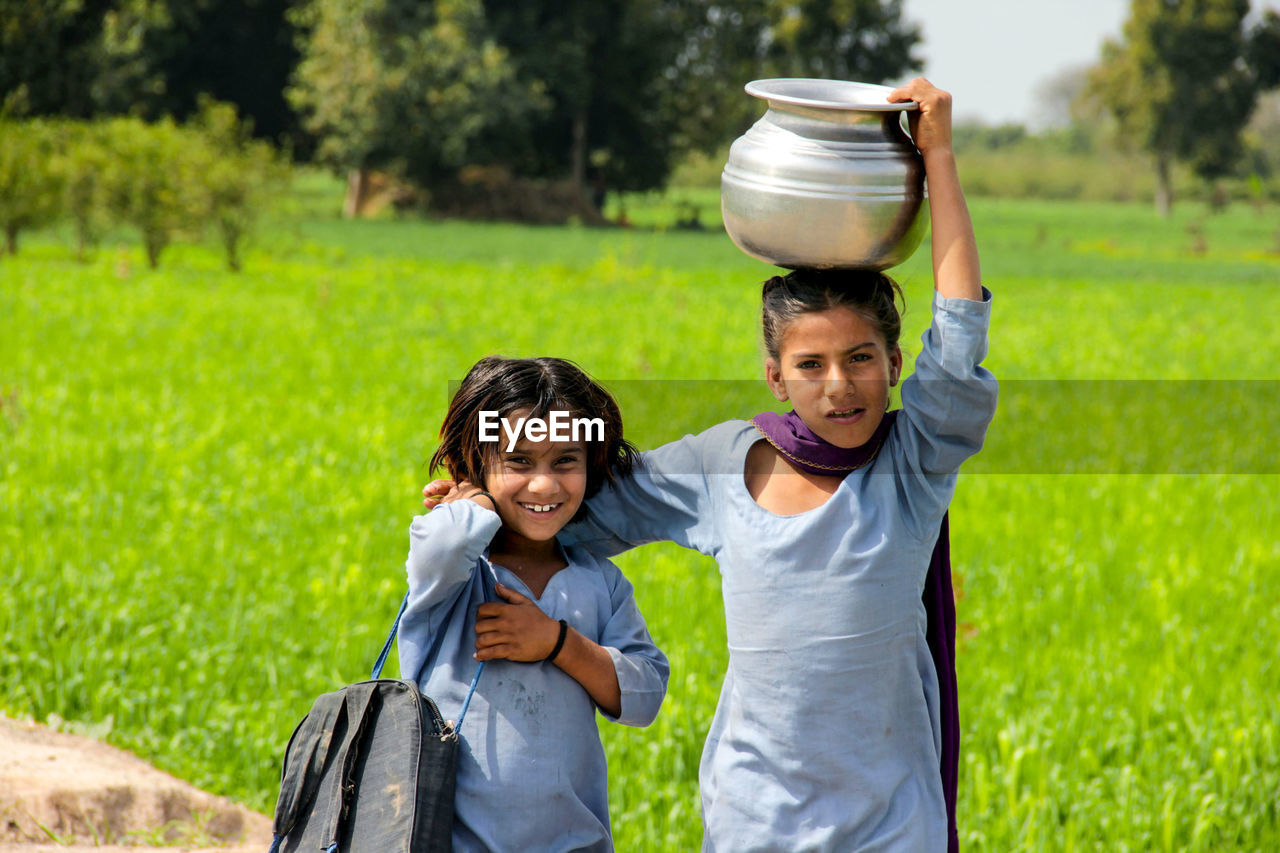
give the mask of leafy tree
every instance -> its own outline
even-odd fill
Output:
[[[0,0],[0,106],[5,106],[12,115],[63,115],[87,117],[96,110],[92,92],[104,55],[104,23],[116,0]]]
[[[1280,12],[1274,9],[1268,9],[1263,12],[1260,20],[1250,35],[1246,51],[1246,63],[1253,72],[1260,91],[1270,90],[1280,86]]]
[[[26,121],[0,120],[0,225],[5,237],[4,251],[8,254],[17,254],[18,236],[22,230],[41,226],[53,220],[58,215],[61,190],[61,176],[53,166],[54,144],[55,137],[51,127],[43,121]]]
[[[569,178],[579,187],[598,180],[617,190],[660,187],[677,158],[689,150],[714,150],[742,131],[758,113],[758,104],[742,94],[740,84],[761,76],[834,76],[875,82],[897,78],[920,63],[911,52],[919,40],[918,28],[901,20],[901,0],[744,0],[733,5],[701,0],[507,0],[451,0],[312,0],[294,20],[307,34],[293,98],[306,111],[308,126],[323,138],[321,155],[358,177],[366,168],[393,168],[434,188],[445,187],[462,164],[499,165],[522,177]],[[433,133],[411,137],[403,129],[430,126]]]
[[[109,170],[112,154],[107,145],[106,133],[100,124],[64,120],[57,125],[58,141],[56,167],[61,176],[63,185],[62,210],[72,221],[76,237],[76,258],[84,261],[90,248],[96,244],[107,219],[106,187],[102,176]]]
[[[614,188],[645,189],[660,185],[668,175],[677,149],[675,138],[680,112],[669,108],[667,73],[672,69],[680,44],[669,6],[657,0],[487,0],[485,7],[488,25],[496,40],[508,51],[518,76],[545,94],[547,108],[523,117],[525,126],[515,129],[500,127],[481,141],[478,154],[503,162],[522,176],[568,178],[581,189],[593,175]]]
[[[0,0],[0,100],[13,114],[66,116],[84,118],[99,114],[133,114],[152,119],[168,114],[180,120],[196,113],[201,95],[235,104],[241,113],[250,117],[260,135],[300,141],[298,122],[283,93],[298,57],[293,32],[284,15],[292,0]]]
[[[205,210],[198,191],[201,169],[205,164],[198,155],[201,140],[169,119],[150,124],[134,118],[117,118],[103,125],[104,140],[111,154],[103,178],[108,210],[117,220],[134,225],[140,232],[150,268],[157,268],[162,252],[179,234],[198,230]]]
[[[189,127],[191,142],[188,156],[194,159],[194,172],[196,180],[194,205],[200,212],[201,220],[213,224],[225,252],[228,268],[233,271],[240,271],[242,245],[272,195],[283,188],[288,176],[287,166],[267,142],[251,139],[251,125],[239,118],[234,107],[203,98],[197,119]]]
[[[1115,116],[1122,134],[1155,159],[1158,184],[1156,203],[1161,215],[1167,216],[1173,202],[1170,173],[1173,161],[1187,162],[1200,177],[1209,180],[1231,173],[1242,160],[1241,132],[1254,106],[1259,77],[1244,61],[1251,38],[1243,27],[1249,8],[1248,0],[1132,0],[1130,15],[1123,28],[1123,42],[1109,41],[1103,45],[1102,61],[1090,76],[1088,92],[1097,96]]]
[[[679,115],[682,146],[710,153],[743,132],[760,113],[759,103],[743,95],[741,86],[752,79],[783,76],[826,77],[873,83],[899,82],[923,63],[915,52],[921,41],[919,26],[902,18],[902,0],[745,0],[731,4],[712,0],[675,0],[670,4],[684,38],[671,75],[681,83],[671,91]]]
[[[541,105],[535,90],[517,81],[505,51],[486,35],[480,0],[313,0],[298,9],[293,20],[306,34],[290,100],[304,115],[305,126],[320,138],[319,157],[350,174],[346,213],[357,213],[365,175],[372,169],[389,169],[407,175],[428,188],[440,184],[473,159],[470,145],[487,129],[509,123]]]

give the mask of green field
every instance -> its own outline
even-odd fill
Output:
[[[395,221],[348,223],[316,215],[273,228],[234,276],[211,248],[175,246],[152,273],[136,243],[112,244],[81,266],[54,234],[33,234],[18,257],[0,259],[0,614],[0,710],[100,736],[200,785],[268,812],[274,804],[283,744],[315,694],[366,676],[402,593],[407,535],[451,381],[484,354],[570,356],[603,381],[674,395],[660,406],[621,392],[630,436],[643,447],[773,403],[763,383],[735,383],[728,403],[673,380],[755,380],[759,374],[758,285],[769,269],[741,255],[721,232],[634,231]],[[1249,465],[1131,470],[1105,461],[1071,475],[1070,445],[1036,443],[1042,433],[1106,431],[1089,407],[1048,418],[998,417],[992,435],[1033,459],[1016,472],[979,458],[960,484],[951,519],[959,602],[963,742],[960,819],[965,850],[1275,850],[1280,849],[1280,536],[1280,477]],[[1237,207],[1214,217],[1188,207],[1164,223],[1142,206],[982,202],[973,204],[986,280],[996,299],[988,362],[1013,399],[1034,381],[1180,380],[1185,409],[1159,413],[1191,451],[1200,433],[1180,423],[1233,423],[1233,407],[1194,379],[1268,393],[1280,375],[1272,320],[1280,313],[1279,210]],[[669,694],[657,724],[644,731],[604,725],[619,850],[694,850],[699,839],[696,767],[725,662],[717,572],[709,559],[655,545],[619,559],[673,668]],[[907,292],[908,361],[928,320],[929,269],[925,251],[896,272]],[[1267,420],[1234,438],[1267,449],[1279,436]],[[628,210],[634,221],[659,222],[661,203],[637,198]]]

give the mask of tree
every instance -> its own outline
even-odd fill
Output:
[[[62,210],[72,221],[76,240],[75,255],[78,260],[85,260],[91,247],[96,245],[107,220],[107,189],[102,178],[112,167],[112,153],[108,146],[107,132],[102,123],[95,123],[63,120],[59,126],[60,140],[56,166],[63,180]]]
[[[1267,9],[1250,35],[1246,51],[1247,66],[1253,71],[1259,91],[1266,91],[1280,86],[1280,13],[1274,9]]]
[[[102,177],[108,210],[118,220],[135,226],[141,235],[149,266],[157,269],[162,252],[179,234],[198,232],[205,210],[198,189],[204,164],[198,155],[202,141],[195,132],[177,125],[169,118],[150,124],[135,118],[117,118],[102,124],[102,139],[112,153]]]
[[[239,117],[233,106],[216,102],[206,97],[201,99],[200,112],[188,128],[189,147],[186,155],[195,164],[194,201],[202,220],[213,224],[224,249],[228,267],[233,272],[240,271],[242,246],[270,197],[287,182],[287,168],[270,145],[264,141],[251,139],[251,125]]]
[[[39,227],[53,220],[58,215],[62,186],[61,176],[54,166],[55,134],[53,128],[43,121],[18,121],[0,119],[0,228],[5,236],[4,252],[16,255],[18,248],[18,235],[22,230]]]
[[[678,34],[665,4],[656,0],[488,0],[485,7],[490,32],[509,54],[515,73],[545,95],[546,108],[524,117],[524,128],[499,128],[483,140],[481,155],[494,158],[522,176],[559,178],[568,176],[579,189],[585,188],[590,172],[616,189],[648,189],[662,184],[672,167],[678,114],[667,108],[665,74],[672,68],[678,48]]]
[[[873,83],[902,82],[905,76],[923,65],[915,51],[921,41],[919,26],[902,18],[902,0],[745,0],[731,4],[712,0],[676,0],[671,5],[684,38],[670,76],[679,83],[670,92],[680,117],[681,146],[710,154],[743,132],[760,113],[760,104],[742,94],[742,85],[753,79],[784,76],[827,77]]]
[[[297,57],[293,31],[284,17],[291,0],[0,0],[0,104],[16,115],[59,115],[82,119],[101,114],[132,114],[152,119],[167,115],[181,120],[196,113],[201,95],[232,104],[253,122],[258,135],[300,143],[298,121],[283,94]]]
[[[12,115],[63,115],[87,118],[96,108],[92,91],[104,57],[104,23],[116,0],[0,0],[0,105]]]
[[[389,169],[402,173],[430,189],[473,160],[469,145],[487,129],[512,121],[542,106],[536,91],[516,80],[506,52],[486,35],[480,0],[313,0],[297,11],[294,20],[306,34],[290,99],[304,115],[305,126],[320,138],[319,157],[349,174],[348,198],[344,210],[349,216],[358,212],[365,178],[370,170]]]
[[[1073,65],[1061,69],[1040,81],[1035,88],[1035,125],[1041,129],[1059,130],[1069,128],[1079,120],[1079,110],[1092,66],[1086,65]]]
[[[1123,42],[1109,41],[1103,45],[1102,60],[1090,76],[1088,91],[1101,99],[1117,120],[1122,135],[1154,157],[1158,184],[1155,205],[1162,216],[1168,216],[1173,200],[1169,169],[1174,161],[1187,162],[1199,177],[1209,180],[1231,173],[1242,160],[1241,132],[1254,106],[1259,78],[1244,62],[1248,42],[1243,23],[1249,11],[1248,0],[1132,0],[1130,15],[1123,28]]]

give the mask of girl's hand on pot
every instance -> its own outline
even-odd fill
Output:
[[[504,659],[523,662],[543,661],[554,648],[559,635],[560,623],[548,617],[531,599],[498,583],[496,590],[503,602],[486,602],[477,607],[475,660]]]
[[[952,99],[950,93],[937,88],[924,78],[916,78],[888,94],[888,102],[916,101],[920,108],[907,114],[913,142],[924,156],[934,152],[950,152],[952,148]]]

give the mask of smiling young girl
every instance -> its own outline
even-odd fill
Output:
[[[580,510],[584,499],[630,468],[633,451],[623,438],[620,414],[611,396],[571,363],[554,358],[518,359],[485,358],[472,367],[451,401],[431,467],[445,466],[453,478],[428,485],[430,513],[413,519],[407,569],[410,596],[397,637],[403,677],[416,680],[447,717],[462,707],[479,660],[487,662],[460,728],[453,840],[455,851],[611,851],[605,760],[594,717],[596,709],[613,721],[645,727],[654,719],[665,694],[669,665],[650,637],[632,596],[632,586],[609,560],[557,544],[556,535]],[[558,423],[564,417],[598,421],[572,437],[516,425]],[[506,424],[495,442],[481,426],[482,419]]]
[[[896,285],[883,274],[863,271],[797,271],[764,283],[762,312],[768,386],[793,412],[728,422],[644,454],[640,465],[588,502],[589,518],[565,533],[605,554],[646,542],[667,539],[716,557],[721,573],[730,660],[700,768],[705,851],[942,851],[955,847],[954,806],[957,737],[953,667],[954,615],[946,554],[945,517],[961,462],[979,450],[996,405],[996,382],[983,367],[991,296],[980,285],[977,248],[951,150],[950,96],[920,79],[894,91],[889,100],[918,102],[911,129],[928,175],[935,294],[932,320],[911,376],[901,382],[902,409],[887,413],[891,388],[898,386],[902,367]]]

